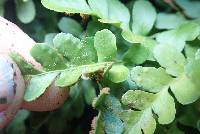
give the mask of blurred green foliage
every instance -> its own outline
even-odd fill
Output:
[[[80,73],[70,76],[71,70],[64,70],[63,77],[58,85],[71,85],[70,96],[64,105],[56,111],[42,113],[20,110],[13,121],[2,131],[6,134],[40,134],[44,133],[55,134],[85,134],[90,132],[98,134],[116,134],[120,133],[131,134],[184,134],[196,134],[200,132],[200,119],[199,86],[200,70],[199,66],[200,30],[200,1],[196,0],[170,0],[168,4],[160,0],[93,0],[76,0],[72,1],[68,0],[41,0],[20,0],[0,0],[0,15],[15,23],[19,26],[40,45],[32,49],[32,55],[45,66],[45,71],[50,71],[58,69],[64,69],[69,65],[74,64],[79,66],[75,70],[82,65],[94,63],[111,61],[116,63],[106,71],[104,76],[93,75],[89,78],[86,76],[79,79],[82,74]],[[58,58],[63,49],[70,51],[65,56],[71,58],[83,56],[84,52],[91,52],[86,58],[76,61],[71,62],[59,59],[55,66],[48,67],[53,62],[55,57]],[[37,93],[28,92],[26,98],[36,97],[44,92],[44,87],[48,86],[52,79],[49,76],[49,82],[43,84]],[[84,51],[78,49],[79,45],[83,45]],[[51,50],[51,56],[46,53],[46,49]],[[62,42],[65,38],[69,38],[69,42]],[[62,44],[69,44],[67,50]],[[47,57],[54,56],[46,60],[40,57]],[[69,77],[68,81],[62,79]],[[54,51],[55,48],[61,51]],[[109,90],[104,88],[109,86]]]

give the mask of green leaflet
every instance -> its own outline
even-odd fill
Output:
[[[45,44],[36,44],[31,50],[31,54],[36,60],[37,61],[42,64],[43,67],[48,71],[54,70],[58,70],[66,68],[68,66],[65,64],[65,60],[61,54],[55,49]]]
[[[104,109],[106,110],[109,110],[107,111],[111,112],[116,115],[120,115],[120,114],[122,111],[122,107],[120,101],[115,97],[111,95],[108,95],[105,99],[103,103],[104,103],[104,106],[106,106],[106,109],[105,108],[103,109],[100,109],[100,110],[104,111]]]
[[[118,0],[88,0],[88,2],[93,12],[93,14],[99,17],[100,17],[99,21],[105,23],[112,23],[119,26],[124,29],[129,29],[130,14],[127,8]],[[99,4],[100,3],[102,4]]]
[[[22,22],[26,24],[26,23],[30,23],[34,19],[36,15],[36,11],[35,6],[32,0],[25,1],[21,0],[15,0],[16,4],[16,11],[18,19]]]
[[[55,84],[57,85],[55,86],[64,87],[65,87],[73,84],[77,82],[82,73],[80,69],[75,68],[73,71],[73,69],[69,69],[61,73],[60,77],[56,80]]]
[[[122,97],[122,102],[124,105],[128,105],[130,107],[140,110],[144,110],[148,108],[151,104],[152,103],[153,103],[156,97],[156,95],[152,93],[148,93],[143,91],[138,90],[132,91],[134,90],[130,90],[126,92]]]
[[[135,34],[129,30],[122,30],[122,37],[127,41],[131,43],[139,43],[143,46],[142,47],[138,47],[144,51],[148,51],[148,59],[147,57],[147,59],[153,61],[154,61],[153,54],[153,50],[155,46],[157,43],[157,42],[149,37],[144,36]],[[128,49],[127,54],[130,51],[130,54],[132,50],[133,52],[133,48],[136,49],[135,47],[131,47],[130,50],[129,50]],[[139,56],[143,57],[143,61],[144,60],[146,60],[146,57],[147,55],[147,54],[141,53],[144,55],[146,55],[145,57],[144,57],[141,55]],[[148,50],[144,50],[145,48]],[[140,61],[141,63],[142,61],[142,60]]]
[[[187,22],[189,23],[185,23],[172,30],[167,31],[160,33],[158,33],[157,37],[156,35],[156,39],[159,43],[164,44],[171,45],[179,51],[182,51],[184,48],[186,40],[187,41],[191,41],[195,39],[200,33],[200,26],[198,24],[191,22]]]
[[[47,8],[58,12],[73,13],[91,14],[91,12],[90,8],[87,4],[86,0],[59,0],[60,1],[54,0],[41,0],[41,2],[43,5],[43,6]]]
[[[129,72],[129,70],[126,66],[119,64],[114,64],[108,72],[107,76],[109,80],[110,80],[115,83],[119,83],[124,81],[127,80]]]
[[[122,121],[121,120],[119,116],[122,111],[121,104],[118,99],[113,96],[109,95],[107,95],[101,103],[103,103],[100,105],[102,105],[100,109],[99,109],[102,113],[102,120],[105,126],[104,125],[105,129],[104,127],[106,133],[111,134],[121,134],[123,130],[124,126]]]
[[[200,96],[200,91],[199,93],[200,89],[184,74],[180,76],[174,80],[170,86],[171,89],[178,101],[183,104],[188,104],[192,103],[197,100]]]
[[[86,63],[94,63],[95,61],[95,64],[98,60],[97,52],[94,46],[94,38],[92,37],[85,37],[87,38],[83,38],[81,41],[80,46],[80,50],[81,56],[85,62]]]
[[[172,122],[174,120],[176,112],[175,103],[173,97],[169,94],[168,87],[164,87],[161,92],[157,93],[157,97],[155,101],[152,106],[153,111],[158,115],[158,122],[161,124],[168,124]]]
[[[70,66],[74,66],[79,65],[88,64],[92,63],[97,62],[97,56],[96,51],[94,47],[94,41],[92,37],[87,37],[81,40],[77,38],[70,34],[60,33],[55,36],[52,43],[52,38],[46,43],[38,44],[34,46],[31,50],[31,55],[39,62],[40,62],[47,71],[54,70],[61,70],[66,68]]]
[[[103,116],[104,116],[105,126],[105,130],[107,134],[121,134],[123,131],[123,126],[124,128],[123,123],[122,121],[121,121],[119,117],[117,117],[114,113],[110,112],[105,112]]]
[[[120,103],[118,99],[113,96],[109,95],[106,89],[101,89],[103,90],[96,100],[94,104],[95,107],[100,111],[98,116],[95,121],[93,125],[95,125],[95,128],[93,128],[93,132],[96,134],[102,133],[111,134],[121,134],[123,131],[124,125],[120,118],[120,114],[122,111],[121,103]],[[105,129],[105,133],[104,131]]]
[[[156,11],[152,4],[148,1],[144,0],[138,0],[134,3],[133,7],[132,14],[133,23],[132,21],[132,29],[133,33],[135,33],[141,35],[147,35],[149,33],[153,26],[156,19]]]
[[[66,33],[70,33],[78,37],[80,36],[83,30],[80,24],[76,21],[75,20],[68,17],[62,17],[58,23],[58,26],[61,31]]]
[[[140,35],[138,35],[134,33],[129,30],[123,30],[122,33],[123,38],[129,42],[131,43],[135,43],[148,44],[152,44],[156,43],[155,40],[152,39],[148,37]]]
[[[71,34],[59,33],[61,34],[56,35],[53,41],[54,45],[54,46],[58,51],[66,60],[67,61],[66,63],[71,66],[82,65],[92,63],[97,61],[97,57],[95,48],[94,47],[94,43],[93,38],[89,37],[84,38],[86,39],[81,40],[75,37]],[[102,44],[105,45],[107,44]]]
[[[157,29],[172,29],[177,27],[182,24],[186,22],[186,20],[182,14],[178,12],[179,13],[174,14],[166,13],[162,12],[157,15],[156,25],[155,25]]]
[[[53,72],[55,73],[50,73],[42,75],[37,75],[32,77],[28,84],[28,86],[27,86],[25,91],[24,100],[30,102],[28,101],[32,101],[36,99],[45,92],[45,91],[52,83],[55,79],[59,73],[57,72]]]
[[[124,133],[127,134],[144,134],[142,133],[147,134],[153,134],[155,130],[156,126],[156,122],[154,118],[152,117],[152,113],[150,109],[145,110],[147,111],[138,111],[128,110],[123,112],[120,117],[121,117],[124,122],[125,126],[125,128]]]
[[[58,51],[60,53],[64,56],[66,60],[67,60],[72,64],[80,64],[76,62],[78,62],[80,57],[79,56],[79,50],[78,46],[80,43],[80,39],[79,39],[75,37],[71,34],[70,34],[61,33],[56,35],[53,41],[54,45],[54,46]]]
[[[183,0],[175,0],[176,3],[183,9],[185,14],[189,16],[189,17],[196,18],[200,17],[200,13],[199,15],[200,9],[200,2],[199,1],[195,1]]]
[[[132,65],[137,64],[141,64],[143,63],[148,59],[149,55],[149,50],[142,45],[138,44],[133,44],[124,55],[123,58],[123,62],[124,60],[125,64]]]
[[[200,25],[199,27],[198,23],[192,22],[191,23],[189,22],[184,24],[183,24],[179,26],[179,27],[175,29],[175,34],[179,37],[185,40],[186,41],[191,41],[198,37],[200,33]],[[190,34],[187,32],[191,32]]]
[[[168,84],[169,84],[170,80],[171,82],[172,80],[171,76],[166,73],[165,69],[161,68],[162,67],[155,69],[157,68],[151,67],[146,67],[136,66],[138,67],[134,67],[131,71],[131,76],[132,80],[136,82],[138,86],[142,88],[143,90],[151,92],[159,92],[162,88],[164,86]]]
[[[149,109],[150,107],[158,116],[158,120],[160,124],[167,124],[173,121],[175,117],[175,113],[176,113],[174,100],[171,96],[168,91],[168,87],[166,86],[167,87],[162,87],[162,91],[156,94],[146,92],[139,90],[134,90],[136,91],[131,90],[127,91],[122,97],[122,103],[129,106],[129,107],[143,111],[145,111]],[[165,107],[162,106],[165,105]],[[146,123],[144,122],[143,122],[144,124]],[[153,116],[152,117],[153,119]]]
[[[200,71],[200,60],[198,59],[194,60],[191,60],[186,66],[186,74],[197,86],[198,88],[200,85],[199,81]]]
[[[110,31],[106,29],[99,31],[95,34],[94,41],[94,46],[97,52],[98,57],[98,61],[100,62],[107,61],[111,61],[115,60],[117,52],[116,42],[116,38],[114,34]]]
[[[183,54],[176,49],[175,50],[172,46],[163,44],[161,45],[157,45],[154,50],[154,56],[155,58],[162,67],[166,68],[166,71],[170,74],[176,76],[177,76],[184,72],[184,66],[186,63],[185,56],[184,58]]]

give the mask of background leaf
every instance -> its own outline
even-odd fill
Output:
[[[94,36],[97,31],[100,31],[104,29],[108,29],[109,27],[109,25],[102,23],[98,22],[100,21],[94,20],[90,20],[92,21],[88,22],[86,29],[86,34],[89,36]]]
[[[25,125],[25,121],[28,117],[30,113],[26,110],[20,110],[12,121],[8,126],[6,130],[7,133],[12,134],[20,133],[21,134],[25,134],[27,130]]]
[[[200,2],[199,1],[195,1],[183,0],[175,0],[176,3],[182,8],[183,8],[185,15],[186,13],[189,17],[196,18],[200,17],[199,13],[200,11]]]
[[[162,13],[162,12],[158,14],[157,17],[156,24],[156,28],[161,29],[172,29],[177,27],[182,24],[186,22],[186,20],[182,14],[178,12],[179,13],[173,14],[175,13],[171,14],[167,13]]]
[[[88,0],[88,2],[94,14],[101,18],[99,20],[99,21],[105,23],[113,23],[118,25],[124,29],[129,29],[130,14],[127,8],[118,0]],[[98,4],[101,3],[101,5]]]
[[[85,0],[72,0],[74,1],[68,0],[60,0],[59,2],[56,0],[41,0],[41,1],[43,5],[43,6],[47,8],[58,12],[73,13],[77,13],[90,14],[91,12],[91,11]]]
[[[26,24],[26,23],[30,23],[35,17],[36,13],[35,6],[32,0],[25,1],[21,0],[15,0],[16,4],[16,11],[18,19],[22,22]]]
[[[164,44],[171,45],[177,49],[177,50],[182,51],[185,45],[185,41],[189,41],[193,40],[199,35],[200,31],[200,27],[196,23],[188,22],[189,23],[185,23],[172,30],[163,32],[158,34],[156,37],[156,39],[159,43]],[[175,42],[177,43],[174,43]]]
[[[5,0],[2,0],[0,3],[0,16],[4,16],[4,6]]]
[[[75,20],[68,17],[62,17],[58,23],[58,26],[61,31],[66,33],[70,33],[78,37],[80,36],[83,30],[80,24],[76,21]]]
[[[156,13],[155,9],[152,4],[148,1],[144,0],[137,0],[134,4],[132,12],[132,18],[133,20],[132,25],[132,29],[133,33],[139,34],[142,35],[147,35],[149,33],[153,26],[156,19]]]

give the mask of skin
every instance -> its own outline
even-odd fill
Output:
[[[56,109],[62,105],[67,98],[69,91],[68,87],[64,88],[55,87],[54,81],[48,88],[45,93],[35,100],[30,102],[23,101],[23,97],[25,88],[25,83],[28,83],[28,81],[24,81],[20,71],[18,67],[8,56],[10,52],[14,51],[21,55],[25,60],[33,65],[37,69],[41,70],[42,66],[37,62],[31,56],[29,52],[35,43],[32,39],[19,28],[14,24],[1,17],[0,18],[0,86],[0,101],[0,129],[2,129],[13,117],[20,108],[27,109],[33,111],[51,111]],[[7,100],[5,102],[5,96]]]
[[[4,101],[2,101],[0,105],[1,109],[0,116],[0,129],[2,129],[14,116],[20,107],[23,100],[24,91],[25,87],[24,81],[20,71],[16,64],[8,57],[2,56],[0,56],[0,64],[1,62],[0,69],[1,67],[0,73],[0,77],[1,81],[0,84],[2,85],[0,88],[2,94],[0,94],[0,98],[5,98]],[[7,73],[9,73],[9,75],[6,75],[5,72],[2,71],[6,69],[3,67],[7,67]],[[3,64],[4,62],[4,66]]]

